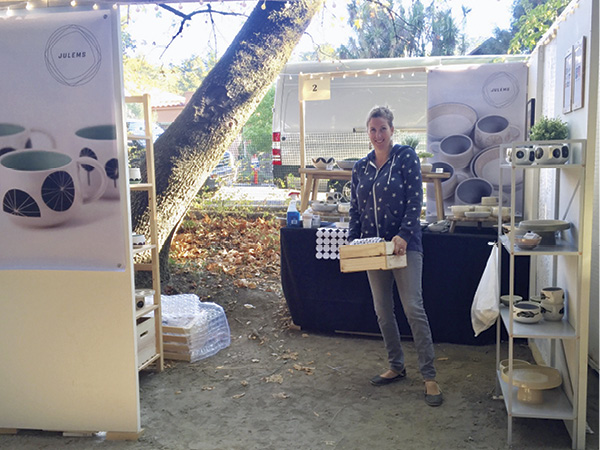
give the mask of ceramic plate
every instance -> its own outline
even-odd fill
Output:
[[[545,220],[541,219],[539,220],[529,220],[521,221],[518,226],[519,228],[524,229],[531,231],[548,232],[565,230],[570,228],[570,222],[559,220]]]
[[[556,369],[551,367],[535,365],[529,365],[516,368],[513,367],[513,385],[520,387],[531,389],[551,389],[560,386],[562,383],[562,378],[560,372]],[[503,371],[507,372],[508,368]]]
[[[490,216],[490,212],[470,211],[468,211],[463,214],[468,218],[477,219],[479,219],[486,218]]]

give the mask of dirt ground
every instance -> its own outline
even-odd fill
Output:
[[[231,332],[231,345],[210,358],[194,363],[168,361],[163,373],[140,372],[141,419],[144,432],[137,442],[106,441],[103,434],[83,437],[64,437],[60,433],[24,430],[13,436],[0,436],[0,449],[158,449],[179,450],[322,449],[375,450],[398,449],[507,449],[507,416],[503,401],[495,399],[495,346],[464,346],[439,343],[435,345],[438,380],[444,392],[445,402],[440,408],[430,408],[423,401],[423,384],[418,372],[412,341],[406,341],[407,379],[384,387],[371,386],[368,379],[387,368],[383,344],[380,338],[341,334],[323,334],[292,328],[277,274],[270,275],[252,288],[236,286],[225,277],[192,270],[180,270],[162,289],[167,294],[194,293],[204,300],[216,302],[225,308]],[[572,443],[562,420],[513,419],[513,449],[569,449]],[[588,388],[588,424],[594,434],[587,434],[586,449],[598,449],[598,375],[590,370]],[[523,344],[516,348],[516,357],[531,360],[530,350]]]

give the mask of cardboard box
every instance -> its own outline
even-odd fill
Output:
[[[388,270],[406,267],[407,263],[406,255],[393,255],[394,244],[391,242],[380,242],[378,243],[340,246],[340,267],[342,272],[353,272],[371,270]]]

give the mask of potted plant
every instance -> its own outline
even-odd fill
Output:
[[[413,135],[404,135],[401,140],[401,144],[410,146],[416,151],[419,158],[421,163],[421,172],[426,173],[431,172],[432,168],[432,164],[428,163],[428,159],[434,155],[426,151],[417,151],[417,148],[420,142],[419,136]]]
[[[553,118],[543,117],[531,127],[530,134],[530,140],[535,141],[562,141],[568,139],[569,135],[568,125],[559,118]],[[568,143],[560,143],[562,144],[542,145],[537,146],[533,151],[532,155],[536,163],[541,164],[557,164],[564,163],[569,160],[570,152]]]
[[[569,134],[568,124],[557,118],[542,117],[531,127],[529,139],[533,141],[562,140],[568,139]]]

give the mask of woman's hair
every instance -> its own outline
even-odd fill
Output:
[[[390,127],[393,127],[393,123],[394,117],[392,111],[388,107],[384,106],[379,106],[372,109],[369,113],[366,123],[368,128],[369,121],[374,118],[381,118],[385,119]]]

